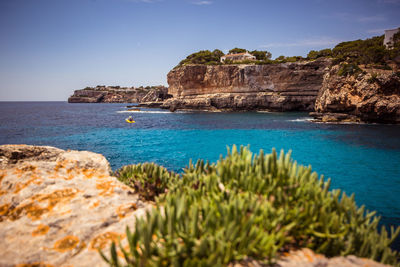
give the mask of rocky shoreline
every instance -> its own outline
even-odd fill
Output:
[[[98,86],[94,87],[87,87],[84,89],[74,91],[73,95],[68,98],[68,103],[128,103],[151,102],[161,102],[169,97],[168,94],[168,88],[163,86],[132,87],[108,86]]]
[[[385,70],[374,68],[362,68],[359,73],[351,75],[339,75],[341,65],[333,65],[331,59],[321,58],[313,61],[306,61],[260,65],[251,64],[221,65],[186,65],[175,68],[168,73],[168,80],[169,88],[163,86],[130,88],[110,87],[100,86],[78,90],[67,100],[71,103],[137,103],[141,107],[169,109],[170,111],[181,110],[191,110],[215,112],[261,111],[309,111],[315,122],[336,123],[340,122],[349,123],[355,123],[366,122],[399,124],[400,120],[400,73],[397,66],[393,66],[394,70]]]
[[[340,66],[336,65],[331,68],[324,76],[324,80],[315,103],[315,112],[310,114],[316,119],[323,122],[362,122],[385,123],[400,123],[400,74],[389,70],[369,69],[365,68],[361,74],[342,76],[338,74]]]
[[[398,71],[363,67],[358,74],[350,75],[339,75],[341,65],[330,65],[331,61],[318,60],[313,62],[291,63],[263,66],[186,66],[175,69],[168,74],[169,92],[173,97],[164,101],[159,107],[174,110],[190,109],[216,112],[221,111],[255,111],[259,110],[276,111],[309,111],[315,122],[334,123],[383,123],[396,124],[400,123],[400,76]]]
[[[136,220],[154,205],[151,201],[142,201],[135,190],[122,183],[112,176],[109,164],[102,155],[85,151],[66,151],[52,147],[21,145],[0,145],[0,241],[0,266],[105,266],[109,265],[101,258],[98,249],[108,251],[111,243],[121,238],[122,246],[126,245],[125,231],[126,226],[133,227]],[[303,249],[282,254],[275,267],[283,267],[302,266],[306,267],[321,266],[363,266],[380,267],[387,266],[368,259],[358,258],[354,256],[327,258],[308,249]],[[249,258],[242,261],[230,264],[229,266],[268,266]],[[123,260],[123,255],[118,254],[119,259]]]

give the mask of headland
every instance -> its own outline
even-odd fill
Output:
[[[318,51],[310,51],[306,58],[281,56],[273,60],[269,51],[249,51],[239,48],[234,48],[226,55],[218,49],[213,51],[205,50],[191,54],[168,73],[167,78],[169,87],[124,88],[99,86],[76,91],[68,100],[73,103],[78,102],[100,103],[121,102],[137,103],[144,107],[158,107],[171,110],[196,110],[217,112],[246,111],[308,111],[315,121],[331,123],[351,122],[400,123],[400,31],[392,35],[390,46],[383,35],[367,39],[339,43],[332,49],[325,49]]]

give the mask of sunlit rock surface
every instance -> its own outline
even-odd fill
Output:
[[[167,98],[167,92],[168,88],[163,86],[141,87],[134,87],[126,88],[128,87],[110,86],[98,86],[94,87],[88,87],[84,89],[79,90],[75,90],[73,94],[68,99],[68,103],[126,103],[153,102],[160,102]]]
[[[66,151],[51,147],[44,147],[21,145],[2,145],[0,149],[0,266],[13,266],[19,264],[49,264],[49,266],[106,266],[96,249],[106,249],[112,241],[124,236],[126,225],[134,226],[135,217],[143,214],[148,205],[140,201],[133,190],[120,182],[114,177],[110,176],[110,165],[102,155],[90,152]]]
[[[324,59],[315,61],[259,65],[189,65],[178,67],[170,71],[168,75],[168,93],[174,97],[164,101],[163,107],[173,109],[227,110],[276,110],[280,111],[301,110],[313,111],[316,97],[322,84],[324,74],[331,61]]]
[[[389,267],[389,265],[385,265],[374,261],[369,259],[354,257],[356,256],[339,257],[327,258],[322,255],[314,253],[311,249],[302,249],[297,251],[293,251],[289,253],[285,253],[282,258],[278,260],[276,264],[270,265],[266,265],[254,260],[249,259],[242,261],[238,263],[233,263],[228,267]]]
[[[341,76],[337,74],[341,66],[337,65],[324,75],[324,80],[316,101],[315,107],[316,113],[310,114],[322,122],[337,122],[356,121],[387,123],[400,123],[400,76],[392,71],[386,71],[374,69],[365,69],[364,72],[356,75]]]

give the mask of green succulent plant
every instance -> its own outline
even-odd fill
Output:
[[[136,192],[138,192],[140,197],[145,200],[154,200],[159,195],[165,193],[168,188],[168,184],[173,183],[178,179],[178,175],[172,172],[170,172],[166,169],[153,163],[146,163],[142,164],[132,165],[125,166],[115,172],[114,174],[119,180],[128,185],[134,188]]]
[[[400,228],[391,228],[390,235],[384,228],[377,230],[379,221],[374,212],[366,212],[364,207],[358,208],[355,203],[353,195],[349,197],[339,190],[329,190],[330,180],[325,181],[309,168],[299,165],[291,159],[290,153],[277,155],[275,149],[267,156],[262,151],[256,156],[245,146],[238,151],[235,145],[226,157],[213,164],[200,160],[194,166],[191,162],[181,176],[167,172],[164,168],[154,165],[148,169],[143,165],[131,166],[119,172],[119,178],[129,185],[135,184],[135,179],[142,181],[150,178],[150,183],[160,180],[163,188],[168,188],[167,193],[158,190],[155,208],[143,217],[136,220],[133,230],[126,228],[126,236],[130,250],[125,250],[121,244],[111,246],[110,257],[100,252],[103,258],[112,266],[225,266],[232,262],[250,257],[264,263],[271,263],[284,251],[305,247],[327,256],[352,255],[369,258],[385,263],[399,266],[399,253],[390,249],[390,245],[400,233]],[[125,257],[119,259],[117,251],[119,249]]]

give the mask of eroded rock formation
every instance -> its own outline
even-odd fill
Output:
[[[115,87],[98,86],[93,88],[87,88],[80,90],[75,90],[74,93],[68,100],[69,103],[125,103],[154,102],[160,102],[167,98],[167,94],[168,88],[163,86],[143,87],[137,87],[125,88],[117,86]]]
[[[317,61],[260,65],[219,65],[215,66],[199,65],[187,65],[173,69],[168,75],[169,93],[174,97],[167,100],[163,103],[163,108],[178,109],[230,110],[277,110],[281,111],[300,110],[310,111],[314,109],[314,104],[323,79],[323,75],[331,64],[330,60],[322,59]]]
[[[337,74],[340,66],[334,66],[325,74],[323,83],[315,104],[316,113],[311,114],[316,118],[325,122],[358,121],[388,123],[400,123],[400,76],[396,73],[381,70],[365,69],[363,73],[356,75],[340,76]]]
[[[0,149],[0,266],[19,266],[18,264],[28,264],[20,266],[106,266],[96,249],[106,249],[112,241],[124,236],[126,226],[134,224],[136,216],[143,214],[148,204],[141,202],[133,190],[118,181],[115,177],[111,177],[109,163],[102,155],[90,152],[66,151],[51,147],[41,147],[21,145],[2,145]]]

